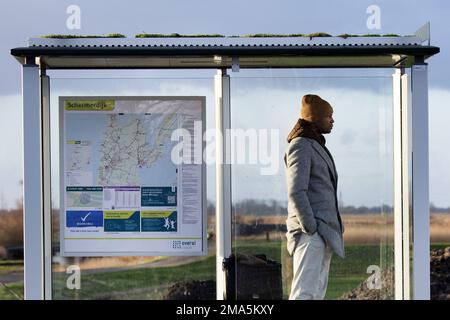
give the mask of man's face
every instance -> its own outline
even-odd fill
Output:
[[[334,121],[332,113],[326,117],[322,118],[317,121],[316,122],[317,127],[318,127],[321,134],[327,134],[331,132],[332,130]]]

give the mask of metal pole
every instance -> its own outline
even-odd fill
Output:
[[[215,96],[216,118],[216,210],[216,278],[217,300],[223,300],[226,292],[226,283],[225,274],[222,268],[222,263],[224,258],[229,257],[232,251],[231,226],[231,178],[230,149],[228,134],[228,130],[231,126],[230,99],[230,78],[226,73],[226,69],[219,69],[215,77]]]
[[[409,168],[410,161],[409,150],[409,142],[410,114],[408,102],[409,89],[407,76],[404,69],[405,68],[397,69],[393,77],[393,88],[394,108],[393,112],[394,118],[394,234],[394,254],[395,276],[395,300],[409,300],[410,298],[410,255],[410,238],[409,225],[410,217],[409,204],[410,192],[409,183],[411,176]]]
[[[407,300],[411,300],[411,293],[410,289],[411,285],[411,262],[410,258],[411,254],[411,216],[412,212],[411,207],[412,192],[411,183],[412,181],[410,143],[411,143],[411,127],[410,82],[407,74],[401,74],[401,103],[402,110],[401,114],[402,130],[402,184],[402,218],[403,268],[403,299]]]
[[[45,73],[45,69],[41,71],[41,83],[42,129],[42,143],[43,165],[42,169],[43,189],[43,199],[44,213],[43,217],[44,239],[44,297],[47,301],[52,299],[52,292],[51,287],[52,283],[51,278],[52,272],[51,268],[52,254],[52,243],[51,239],[52,223],[51,184],[51,143],[50,134],[51,130],[50,119],[50,78]]]
[[[415,300],[430,300],[430,265],[429,212],[429,166],[428,143],[428,71],[427,64],[422,60],[412,66],[412,171],[412,194],[413,226],[413,296]]]
[[[35,61],[35,57],[27,57],[25,63],[22,68],[23,124],[24,187],[23,191],[24,203],[23,208],[24,214],[24,299],[39,300],[44,298],[43,268],[44,264],[43,259],[43,212],[42,189],[42,159],[41,136],[40,87],[39,68]]]
[[[395,300],[401,300],[404,298],[403,291],[403,272],[404,268],[403,263],[403,225],[402,221],[403,214],[402,199],[403,195],[402,174],[402,121],[401,115],[402,109],[401,82],[402,70],[396,69],[393,75],[393,109],[394,131],[393,130],[394,148],[394,256],[395,278]]]

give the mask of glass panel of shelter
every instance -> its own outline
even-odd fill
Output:
[[[286,233],[287,199],[283,156],[287,145],[286,137],[299,116],[301,95],[315,92],[331,103],[334,109],[335,127],[325,142],[334,157],[339,176],[338,192],[339,208],[345,228],[344,238],[346,251],[346,259],[333,256],[326,299],[356,299],[373,298],[390,299],[394,298],[393,267],[393,222],[392,69],[333,70],[329,69],[265,69],[257,70],[241,69],[238,73],[231,72],[232,160],[232,215],[233,253],[239,258],[246,258],[249,263],[230,262],[227,282],[228,298],[243,299],[288,299],[292,278],[292,259],[286,251]],[[215,299],[215,168],[214,164],[207,164],[208,234],[208,253],[206,257],[132,256],[106,257],[61,257],[59,245],[60,226],[59,221],[59,159],[58,96],[206,96],[206,129],[214,129],[214,70],[168,71],[96,71],[83,72],[53,71],[49,73],[51,80],[52,138],[52,203],[53,207],[52,256],[52,299]],[[81,287],[70,285],[70,265],[80,269]],[[264,263],[255,268],[251,262]]]
[[[208,212],[207,217],[208,247],[206,255],[184,256],[135,256],[122,252],[119,256],[77,257],[62,257],[60,247],[60,170],[59,166],[60,140],[58,121],[60,117],[58,96],[160,96],[173,97],[198,96],[205,97],[206,117],[206,129],[210,129],[214,124],[214,70],[167,70],[161,71],[135,70],[131,71],[123,70],[106,71],[94,70],[92,71],[50,71],[51,82],[52,152],[52,267],[52,299],[212,299],[216,299],[215,280],[215,242],[214,233],[215,229],[214,212],[215,196],[214,189],[207,188]],[[215,187],[215,165],[206,165],[207,186]]]
[[[286,249],[287,192],[283,158],[287,145],[286,137],[300,116],[301,97],[305,94],[317,94],[332,104],[334,111],[334,130],[326,136],[326,145],[332,154],[338,171],[338,204],[344,227],[345,259],[334,256],[331,262],[328,288],[324,299],[394,299],[393,160],[393,126],[392,69],[272,69],[250,70],[241,69],[238,73],[230,72],[231,79],[232,155],[232,187],[233,253],[230,297],[237,299],[289,299],[293,269],[293,260]]]

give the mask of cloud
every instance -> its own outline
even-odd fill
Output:
[[[450,138],[449,124],[450,114],[450,90],[431,89],[429,93],[429,149],[430,199],[436,206],[450,206],[450,164],[449,166],[450,152],[449,144]]]
[[[314,92],[331,102],[335,110],[335,127],[333,133],[327,136],[327,145],[333,153],[339,172],[339,188],[346,204],[363,205],[378,205],[392,202],[392,117],[390,113],[392,106],[389,80],[376,90],[346,90],[322,87],[320,81],[302,81],[296,85],[291,83],[289,89],[283,89],[283,83],[273,86],[270,78],[252,86],[252,79],[237,79],[232,85],[232,124],[234,128],[277,129],[279,133],[279,170],[272,176],[261,176],[262,165],[233,165],[233,196],[235,200],[248,198],[275,199],[284,201],[286,192],[284,170],[282,159],[286,145],[285,138],[298,117],[300,97],[306,93]],[[160,79],[122,80],[118,79],[89,81],[85,79],[52,81],[52,119],[57,119],[57,96],[65,95],[205,95],[207,99],[207,129],[215,126],[214,109],[213,81],[211,77],[206,79]],[[446,146],[450,136],[447,130],[450,111],[447,105],[450,100],[450,91],[431,89],[429,94],[430,98],[430,199],[438,206],[449,206],[450,170],[447,161],[450,157],[450,151]],[[0,164],[0,173],[2,177],[0,187],[9,206],[20,196],[21,190],[18,182],[22,177],[22,125],[21,96],[0,96],[1,115],[0,122],[2,141]],[[208,198],[215,199],[215,165],[208,165]],[[52,144],[52,163],[56,164],[59,158],[58,149],[58,128],[55,121],[52,127],[54,133]],[[54,174],[52,182],[55,203],[58,198],[58,177]],[[58,167],[54,165],[54,172],[57,173]]]
[[[344,90],[323,86],[321,79],[302,80],[284,79],[291,84],[285,86],[279,83],[272,85],[273,79],[258,79],[257,85],[251,87],[252,79],[241,79],[234,85],[235,93],[232,97],[232,120],[237,127],[276,128],[280,130],[280,142],[279,159],[282,159],[287,144],[285,138],[299,116],[301,95],[308,93],[316,93],[331,103],[334,108],[335,127],[333,133],[326,136],[328,146],[334,156],[340,175],[340,188],[346,203],[358,205],[379,205],[392,203],[392,160],[392,153],[390,139],[392,127],[388,125],[392,119],[390,112],[392,105],[390,89],[392,85],[389,78],[380,82],[380,79],[362,80],[356,77],[350,80],[358,84],[365,83],[367,90]],[[251,195],[265,199],[270,198],[285,200],[286,189],[283,164],[281,160],[278,173],[272,177],[260,177],[257,168],[249,166],[236,166],[233,179],[236,190],[232,196],[245,198]],[[249,82],[245,85],[240,87],[241,82]],[[330,79],[324,79],[330,85]],[[336,82],[343,81],[335,78]],[[289,86],[288,90],[282,89]]]
[[[23,174],[22,125],[22,117],[21,96],[17,95],[9,95],[5,96],[0,96],[0,127],[1,133],[0,162],[0,174],[1,178],[0,187],[0,192],[5,202],[6,207],[13,207],[16,200],[20,198],[22,191],[19,181],[22,179]]]

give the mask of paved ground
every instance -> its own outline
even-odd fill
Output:
[[[197,257],[193,257],[173,256],[175,257],[170,257],[159,260],[153,262],[140,264],[129,266],[110,268],[103,268],[93,269],[81,270],[85,274],[91,274],[108,272],[112,272],[129,270],[146,268],[163,267],[168,267],[180,265],[190,263],[204,258],[203,256]]]
[[[14,272],[12,273],[4,274],[0,274],[0,282],[8,284],[9,283],[23,281],[23,273],[21,272]]]

